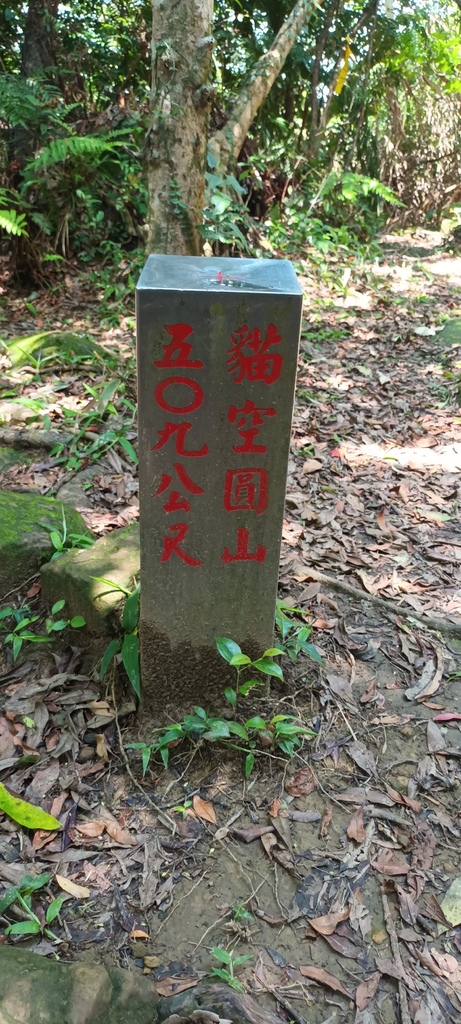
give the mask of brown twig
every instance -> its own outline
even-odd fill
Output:
[[[313,569],[309,568],[308,573],[309,578],[346,594],[355,599],[375,604],[390,613],[400,615],[412,619],[417,623],[429,629],[448,635],[461,637],[461,623],[452,623],[445,619],[434,618],[422,613],[418,614],[414,609],[407,608],[392,600],[381,598],[352,586],[342,580],[320,573]]]

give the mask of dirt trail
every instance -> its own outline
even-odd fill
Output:
[[[460,1018],[461,882],[447,921],[440,906],[452,882],[460,877],[461,640],[420,626],[419,615],[461,624],[459,501],[461,458],[461,416],[457,400],[460,385],[461,283],[451,263],[446,275],[430,270],[446,258],[420,231],[405,247],[386,238],[382,258],[360,268],[326,261],[322,275],[305,276],[306,303],[281,567],[280,596],[302,610],[324,662],[320,668],[302,654],[294,664],[284,658],[285,683],[275,683],[260,705],[248,697],[251,712],[297,715],[317,732],[290,765],[267,753],[246,785],[239,755],[225,761],[216,750],[176,751],[167,772],[152,764],[143,782],[135,754],[129,760],[140,785],[135,788],[126,773],[113,720],[105,731],[111,759],[82,762],[78,753],[91,702],[101,695],[93,682],[75,684],[74,744],[70,765],[53,758],[55,781],[46,789],[50,797],[65,791],[74,799],[77,829],[70,827],[68,850],[24,843],[20,857],[34,862],[39,871],[56,865],[92,895],[64,905],[61,958],[102,958],[134,970],[152,971],[164,994],[221,965],[210,953],[217,946],[252,958],[235,971],[247,989],[279,1010],[281,1021],[423,1024]],[[2,826],[0,877],[10,882],[17,864],[14,830]],[[316,571],[364,591],[362,602],[315,580]],[[17,707],[18,683],[4,686],[4,712]],[[365,599],[367,595],[402,605],[402,615]],[[95,483],[93,519],[109,514],[96,504],[102,487]],[[87,823],[108,820],[113,832],[97,833]],[[459,334],[454,327],[438,329],[459,315]]]

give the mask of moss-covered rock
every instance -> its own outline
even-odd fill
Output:
[[[34,458],[34,455],[28,455],[8,446],[0,446],[0,474],[15,464],[22,464],[28,462],[32,462]],[[1,523],[0,525],[0,533],[1,531]]]
[[[461,343],[461,317],[456,317],[456,318],[449,320],[445,323],[443,328],[437,336],[437,341],[447,346],[458,345]]]
[[[21,586],[23,582],[37,571],[42,563],[50,558],[54,550],[50,537],[50,531],[56,530],[62,533],[64,513],[68,533],[85,534],[90,532],[78,512],[69,506],[52,498],[36,495],[4,491],[0,493],[0,599],[13,588]]]
[[[153,1024],[157,1019],[157,998],[152,982],[131,972],[83,963],[61,964],[16,947],[0,946],[0,1024]]]
[[[105,350],[94,341],[89,334],[66,331],[43,331],[33,335],[15,337],[4,342],[13,367],[19,367],[30,363],[34,364],[45,357],[51,363],[58,360],[61,364],[64,360],[97,362],[102,358],[108,358]]]
[[[42,585],[42,595],[50,604],[59,599],[66,599],[66,612],[69,616],[83,615],[90,630],[98,635],[111,634],[118,627],[121,607],[125,599],[123,592],[109,585],[113,583],[127,590],[133,589],[135,576],[140,572],[139,524],[133,524],[125,528],[118,529],[96,541],[91,548],[70,551],[42,567],[41,573]],[[103,583],[93,577],[102,578],[111,582]]]

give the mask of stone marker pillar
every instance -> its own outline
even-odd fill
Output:
[[[137,337],[141,552],[141,672],[144,714],[157,717],[167,710],[181,715],[196,703],[215,710],[224,704],[223,690],[234,677],[216,651],[215,636],[227,636],[254,658],[273,644],[274,616],[303,292],[289,261],[163,256],[149,256],[137,286]]]

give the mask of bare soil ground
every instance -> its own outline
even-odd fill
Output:
[[[461,536],[459,531],[461,260],[439,248],[440,238],[418,230],[413,237],[384,239],[380,260],[360,265],[330,259],[315,274],[304,267],[306,301],[281,564],[280,597],[298,607],[324,662],[320,667],[306,657],[282,660],[285,679],[261,699],[247,698],[248,713],[294,714],[317,733],[289,763],[272,750],[262,751],[249,782],[244,780],[243,759],[203,744],[174,751],[167,772],[154,760],[144,778],[135,752],[123,752],[119,734],[136,739],[136,720],[123,715],[123,696],[115,713],[114,682],[103,689],[82,651],[63,647],[52,663],[30,658],[17,669],[5,660],[1,693],[0,776],[12,789],[60,816],[65,837],[21,832],[7,817],[0,821],[0,877],[5,888],[33,871],[47,871],[76,886],[55,924],[59,947],[46,937],[31,940],[31,949],[63,959],[104,959],[132,970],[153,972],[162,995],[190,986],[219,963],[210,952],[216,946],[251,958],[235,970],[244,988],[278,1011],[281,1021],[428,1024],[461,1020],[461,873],[460,820]],[[134,474],[114,452],[116,463],[96,477],[84,516],[101,533],[138,515]],[[130,316],[108,331],[99,325],[94,297],[79,293],[71,308],[38,297],[34,305],[46,325],[70,317],[132,360]],[[58,487],[63,474],[62,465],[5,471],[2,487]],[[27,332],[21,298],[11,300],[8,333]],[[59,374],[76,403],[83,401],[81,377]],[[442,324],[460,316],[457,342]],[[26,757],[39,752],[40,762],[17,762],[18,745]],[[53,878],[47,891],[55,896],[62,883]],[[26,380],[24,393],[32,394],[37,385]]]

